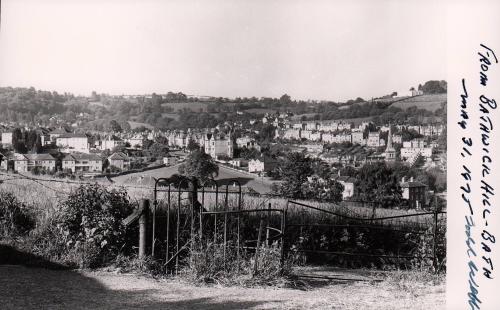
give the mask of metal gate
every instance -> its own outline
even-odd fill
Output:
[[[242,209],[243,196],[241,185],[238,180],[229,180],[223,186],[212,180],[197,187],[196,181],[184,179],[175,185],[165,178],[155,180],[152,215],[152,233],[151,256],[164,260],[167,272],[179,272],[181,265],[186,264],[196,255],[207,254],[202,252],[209,245],[222,248],[224,264],[235,259],[239,269],[242,254],[251,254],[258,256],[261,245],[268,244],[273,241],[279,242],[281,249],[280,261],[283,261],[284,253],[284,244],[285,212],[281,209],[271,208],[270,203],[266,208]],[[228,251],[236,255],[229,258]],[[257,259],[254,266],[257,268]]]

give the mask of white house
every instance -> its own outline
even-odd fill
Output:
[[[60,148],[64,149],[67,152],[72,152],[89,153],[90,148],[89,145],[89,137],[85,134],[75,134],[65,134],[61,135],[56,138],[56,145]]]
[[[234,148],[230,133],[227,137],[222,135],[212,134],[210,138],[205,140],[205,144],[204,146],[206,154],[209,154],[212,158],[216,159],[220,157],[226,156],[232,159],[234,152]]]
[[[277,164],[277,161],[269,157],[262,156],[258,158],[250,160],[248,163],[248,171],[252,173],[257,173],[268,172],[275,168]]]
[[[104,151],[105,150],[112,150],[117,147],[126,145],[125,144],[125,142],[121,139],[115,136],[115,135],[111,135],[106,138],[100,141],[100,149]]]
[[[367,143],[363,137],[363,132],[361,131],[354,131],[351,133],[352,139],[352,143],[354,144],[358,144],[363,145]]]
[[[370,132],[367,141],[367,146],[370,147],[378,147],[385,146],[385,140],[380,138],[379,132]]]
[[[356,179],[352,177],[346,176],[338,176],[335,180],[344,186],[344,191],[343,189],[342,197],[344,200],[353,196],[354,196],[355,185]]]
[[[1,144],[5,146],[12,145],[12,139],[13,133],[11,132],[2,132],[1,137]]]

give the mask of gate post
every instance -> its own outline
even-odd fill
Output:
[[[288,200],[286,203],[286,205],[282,212],[281,229],[281,255],[280,260],[281,268],[285,267],[284,266],[286,252],[285,249],[286,244],[285,246],[286,237],[285,239],[286,225],[286,218],[289,202]]]
[[[437,272],[437,239],[438,221],[438,211],[439,213],[438,206],[437,198],[435,195],[434,218],[433,237],[433,266],[434,272]]]
[[[146,232],[148,219],[149,207],[149,200],[145,199],[142,199],[141,202],[140,206],[140,210],[141,214],[139,218],[139,258],[141,259],[145,257],[146,249]]]

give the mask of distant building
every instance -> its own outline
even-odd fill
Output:
[[[333,132],[338,130],[338,123],[336,122],[323,122],[319,124],[318,130],[322,131],[323,132]]]
[[[252,173],[266,173],[272,170],[276,167],[277,163],[277,161],[269,157],[264,156],[258,157],[260,158],[250,160],[248,163],[248,171]]]
[[[232,158],[234,154],[234,150],[233,141],[230,134],[227,136],[216,134],[211,134],[210,138],[205,140],[205,146],[204,144],[205,153],[210,155],[212,158],[216,159],[220,157],[227,157]]]
[[[55,171],[56,167],[56,159],[52,155],[48,154],[21,154],[15,153],[13,156],[14,166],[14,170],[18,172],[26,172],[34,170],[36,168],[41,169],[47,171]]]
[[[98,155],[94,154],[83,154],[73,153],[65,156],[62,161],[62,170],[68,169],[75,173],[98,173],[102,172],[103,168],[103,161]]]
[[[392,135],[392,131],[390,126],[389,124],[388,140],[386,149],[384,155],[385,153],[385,161],[395,161],[396,159],[396,151],[394,147],[393,148]]]
[[[304,129],[314,131],[318,129],[319,125],[318,123],[314,122],[309,122],[305,123],[305,125],[306,128]]]
[[[60,148],[67,152],[72,152],[89,153],[90,148],[89,145],[89,137],[85,134],[76,134],[70,133],[72,134],[62,134],[56,138],[56,145]]]
[[[358,144],[362,145],[366,144],[366,142],[363,137],[363,131],[354,131],[351,133],[352,139],[352,143],[354,144]]]
[[[130,159],[127,155],[122,152],[117,152],[112,154],[112,155],[108,157],[109,165],[117,168],[123,171],[128,170],[130,169],[130,165],[131,163]]]
[[[380,135],[378,131],[376,132],[370,132],[368,136],[367,142],[367,146],[370,147],[378,147],[383,146],[386,144],[382,145],[381,142],[384,139],[380,139]]]
[[[344,191],[343,189],[342,197],[344,200],[353,196],[354,196],[355,192],[355,185],[356,179],[352,177],[346,176],[338,176],[335,180],[344,186]]]
[[[396,135],[398,134],[394,135],[393,134],[392,139],[394,144],[402,144],[402,135]]]
[[[143,148],[144,145],[147,139],[143,136],[139,134],[128,138],[125,138],[124,141],[130,144],[131,147],[136,148]]]
[[[346,130],[351,130],[352,126],[352,125],[353,124],[349,123],[342,122],[338,124],[338,129],[339,131]]]
[[[1,137],[1,144],[5,146],[11,146],[12,144],[13,136],[13,132],[2,132]]]
[[[400,184],[402,191],[402,198],[408,201],[409,206],[412,208],[418,209],[423,207],[426,201],[426,185],[420,182],[414,181],[412,176],[409,181],[405,181],[405,178],[403,178]]]
[[[111,135],[106,138],[100,141],[100,150],[104,151],[105,150],[112,150],[117,147],[125,146],[125,142],[121,139],[115,136],[115,135]]]
[[[176,162],[177,164],[177,158],[172,156],[168,156],[170,157],[163,157],[163,164],[167,166],[174,165]]]
[[[412,140],[403,142],[403,146],[400,150],[401,159],[407,160],[408,159],[418,158],[418,156],[423,156],[427,160],[432,159],[433,149],[432,147],[427,147],[427,143],[422,139],[414,139]]]
[[[247,167],[248,165],[248,160],[241,158],[234,158],[229,161],[229,164],[235,167]]]
[[[322,142],[327,143],[334,143],[336,142],[335,135],[336,134],[330,133],[323,133],[322,136]]]
[[[311,141],[320,141],[322,136],[321,132],[317,131],[307,130],[302,130],[300,134],[301,139],[305,139]]]
[[[423,139],[414,139],[412,140],[403,142],[403,147],[406,148],[425,148],[427,145],[426,141]]]
[[[70,133],[69,131],[64,128],[61,127],[61,128],[56,129],[48,133],[49,135],[49,139],[52,141],[50,142],[56,143],[56,139],[62,135],[65,135]]]
[[[8,157],[1,153],[0,154],[0,170],[4,170],[7,171],[8,169]]]
[[[236,144],[239,149],[245,148],[250,149],[255,149],[258,151],[260,151],[260,146],[256,141],[255,139],[248,137],[241,137],[236,139]]]

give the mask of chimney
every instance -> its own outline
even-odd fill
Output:
[[[405,181],[405,177],[403,175],[402,179],[402,183],[406,182]]]
[[[414,180],[412,176],[410,179],[410,182],[413,182]]]

